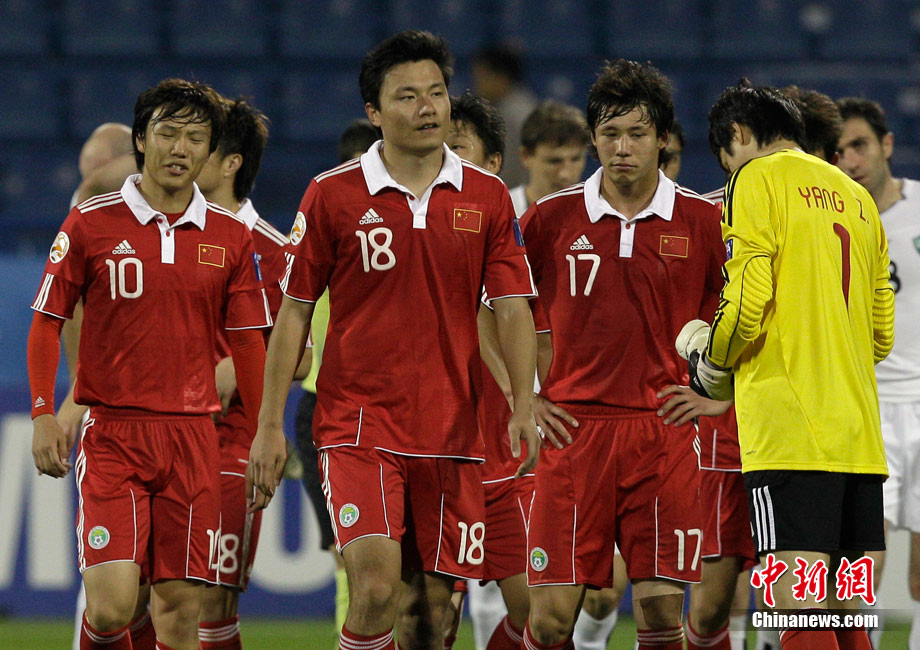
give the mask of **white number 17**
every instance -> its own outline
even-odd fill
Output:
[[[590,261],[592,264],[584,291],[585,296],[590,295],[599,267],[601,260],[600,255],[584,253],[577,255],[577,260],[582,261]],[[571,296],[577,296],[576,275],[576,257],[572,255],[566,255],[566,258],[569,263],[570,291]]]

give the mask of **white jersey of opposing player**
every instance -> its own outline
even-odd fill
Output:
[[[876,366],[879,398],[884,401],[901,402],[920,401],[920,314],[920,182],[903,178],[902,193],[904,197],[883,213],[881,217],[888,241],[891,264],[891,282],[895,290],[895,339],[894,348],[887,358]]]
[[[516,217],[520,218],[526,211],[529,205],[526,195],[526,185],[522,184],[510,190],[510,195]]]

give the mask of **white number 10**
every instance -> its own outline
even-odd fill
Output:
[[[121,258],[117,264],[117,278],[116,275],[116,262],[111,259],[106,259],[105,262],[109,269],[109,274],[111,294],[111,299],[115,300],[119,295],[124,298],[131,299],[135,299],[142,295],[143,291],[143,269],[142,262],[136,258]],[[126,267],[130,265],[135,267],[135,287],[133,291],[128,291],[126,285]]]

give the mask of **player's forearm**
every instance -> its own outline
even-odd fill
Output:
[[[68,369],[70,384],[73,385],[76,379],[80,336],[82,324],[83,308],[82,301],[78,301],[74,307],[72,319],[64,322],[61,333],[61,340]]]
[[[533,380],[536,369],[536,338],[531,311],[525,298],[514,297],[495,300],[493,304],[495,311],[498,338],[504,362],[508,372],[513,396],[515,412],[520,408],[532,408],[533,396]]]
[[[507,370],[499,341],[495,314],[490,308],[481,304],[477,318],[480,347],[480,356],[505,396],[510,400],[513,396],[509,374]]]
[[[887,286],[876,289],[873,302],[873,324],[874,362],[878,363],[886,358],[893,348],[894,340],[894,319],[895,313],[894,292],[890,284],[886,282]]]
[[[731,368],[746,347],[760,335],[763,317],[767,304],[773,296],[772,267],[769,259],[766,255],[732,259],[726,263],[728,281],[722,292],[720,303],[713,322],[707,353],[708,359],[721,368]]]
[[[32,404],[32,419],[45,414],[54,415],[54,392],[56,372],[60,355],[60,345],[59,341],[63,320],[35,311],[30,329],[27,344],[27,363]]]
[[[259,426],[280,427],[283,420],[283,412],[290,385],[297,367],[304,352],[309,327],[314,307],[313,303],[299,302],[285,297],[274,325],[266,356],[262,401],[259,416]]]
[[[537,376],[540,384],[544,383],[552,362],[554,352],[553,350],[551,334],[548,332],[541,332],[537,334]]]

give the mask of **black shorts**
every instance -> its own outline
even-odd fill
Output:
[[[885,549],[882,485],[884,477],[877,475],[814,471],[786,470],[763,470],[749,472],[744,475],[756,553],[760,555],[775,551],[811,551],[829,553],[840,551],[876,551]]]
[[[314,508],[320,530],[320,547],[326,550],[335,545],[335,538],[330,521],[325,498],[322,489],[318,461],[318,453],[314,445],[312,435],[312,421],[317,398],[316,394],[305,390],[299,404],[295,424],[296,439],[304,470],[303,479],[305,490]]]

